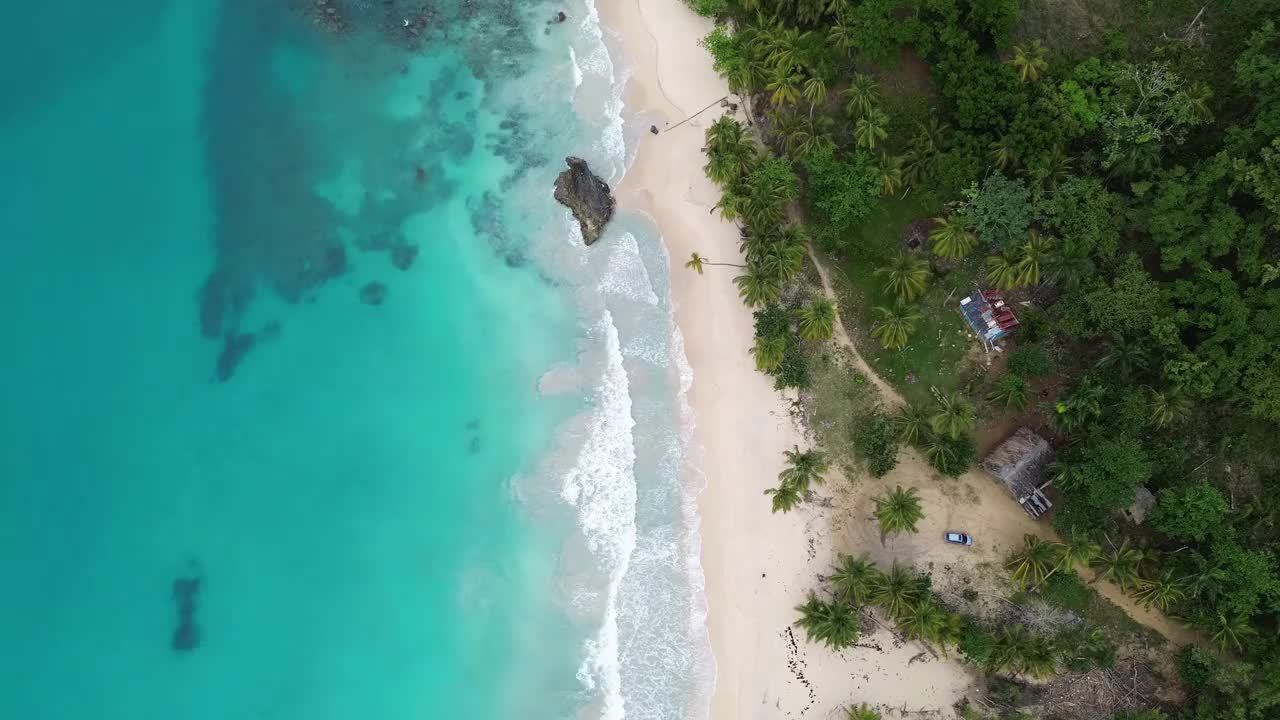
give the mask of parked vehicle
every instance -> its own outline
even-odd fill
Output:
[[[962,532],[949,531],[944,534],[944,538],[947,543],[969,546],[973,545],[973,540],[971,536]]]

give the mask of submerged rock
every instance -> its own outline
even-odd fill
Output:
[[[232,376],[237,366],[255,345],[257,338],[253,333],[228,333],[225,338],[223,348],[217,359],[216,366],[216,377],[219,382],[227,382]]]
[[[605,226],[612,217],[616,202],[607,183],[592,172],[586,161],[575,157],[566,157],[567,169],[556,178],[554,196],[556,200],[570,209],[580,225],[585,244],[590,245],[599,239]]]
[[[408,270],[412,265],[416,259],[419,253],[419,249],[416,245],[406,244],[398,244],[391,249],[391,261],[394,267],[401,270]]]
[[[381,305],[384,301],[387,293],[387,288],[385,284],[375,281],[367,284],[361,288],[360,295],[361,302],[373,306]]]
[[[171,648],[176,652],[187,652],[196,648],[199,643],[199,631],[195,621],[198,594],[200,589],[201,581],[200,577],[181,577],[174,580],[172,586],[172,596],[177,606],[178,614],[178,623],[171,638]]]

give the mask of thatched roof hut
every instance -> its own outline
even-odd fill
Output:
[[[1003,482],[1012,496],[1034,517],[1038,517],[1049,509],[1051,504],[1038,489],[1044,484],[1044,473],[1054,454],[1048,442],[1030,429],[1024,427],[1019,429],[986,457],[981,464],[982,468]]]

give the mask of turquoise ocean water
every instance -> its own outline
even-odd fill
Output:
[[[0,717],[58,720],[180,718],[698,718],[710,680],[688,459],[691,425],[682,395],[690,379],[671,318],[661,238],[640,218],[621,216],[603,241],[588,250],[549,190],[565,154],[582,155],[613,182],[623,175],[629,145],[620,98],[623,65],[610,56],[590,2],[335,0],[133,0],[127,3],[6,6],[0,26],[0,141],[6,335],[0,418],[0,640]]]

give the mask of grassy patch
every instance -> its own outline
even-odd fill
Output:
[[[1134,640],[1163,645],[1166,641],[1160,634],[1136,621],[1121,609],[1097,593],[1095,589],[1086,584],[1073,572],[1055,573],[1040,591],[1040,597],[1050,604],[1079,614],[1091,626],[1101,628],[1114,640],[1121,643]]]
[[[874,270],[903,247],[902,232],[911,221],[937,214],[940,204],[930,197],[910,194],[906,198],[881,200],[870,216],[848,240],[844,251],[832,257],[845,282],[839,282],[840,305],[848,332],[858,345],[860,352],[885,380],[893,385],[911,402],[931,403],[931,386],[947,392],[964,386],[963,358],[975,345],[958,310],[958,298],[971,285],[968,265],[933,275],[925,297],[916,301],[924,318],[917,326],[907,347],[899,351],[886,350],[868,334],[876,321],[874,306],[892,304],[893,299],[882,292],[880,279],[874,275]]]
[[[859,476],[857,459],[856,432],[880,403],[879,393],[867,378],[852,367],[844,352],[828,342],[820,346],[810,345],[806,359],[812,386],[817,391],[802,393],[801,400],[806,425],[816,434],[819,444],[827,453],[833,464],[841,469],[846,477],[852,479]]]

